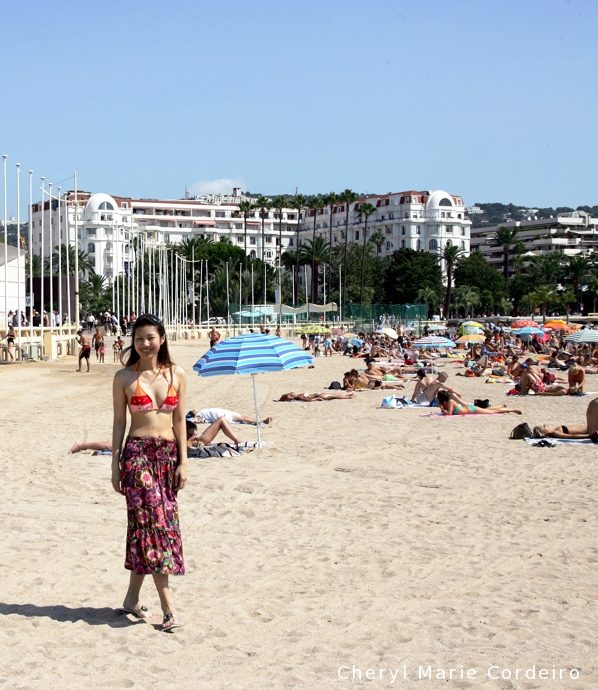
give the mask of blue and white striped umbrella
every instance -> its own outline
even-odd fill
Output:
[[[420,348],[455,348],[456,346],[455,342],[454,342],[448,338],[439,336],[427,336],[419,339],[415,341],[414,346]]]
[[[253,381],[254,400],[258,435],[258,445],[261,449],[261,440],[256,388],[255,383],[255,374],[285,370],[313,364],[312,356],[289,341],[276,336],[254,333],[236,336],[219,342],[199,359],[192,368],[201,376],[210,376],[240,374],[251,374]]]

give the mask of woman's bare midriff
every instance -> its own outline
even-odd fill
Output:
[[[172,424],[172,412],[168,411],[140,411],[131,414],[131,423],[128,434],[129,437],[144,437],[161,438],[169,440],[175,439]]]

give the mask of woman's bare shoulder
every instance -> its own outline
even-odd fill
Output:
[[[114,378],[115,383],[119,383],[123,385],[127,385],[134,377],[135,379],[135,374],[132,367],[126,367],[116,372]]]
[[[181,378],[185,378],[186,374],[185,375],[185,370],[179,365],[174,364],[172,367],[173,374],[178,377]]]

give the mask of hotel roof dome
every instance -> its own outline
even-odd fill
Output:
[[[85,207],[85,215],[89,217],[90,215],[99,211],[115,211],[118,209],[118,205],[114,198],[107,194],[103,193],[92,194]]]

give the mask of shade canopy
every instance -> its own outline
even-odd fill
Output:
[[[537,325],[533,320],[525,319],[521,320],[518,320],[511,323],[511,328],[515,330],[518,329],[526,327],[536,327]]]
[[[465,334],[456,340],[456,343],[474,343],[481,342],[485,341],[485,336],[477,334]]]
[[[527,327],[520,328],[514,331],[514,334],[518,336],[525,335],[544,335],[544,331],[536,326],[525,326]]]
[[[419,339],[415,341],[414,346],[420,348],[452,348],[456,347],[456,344],[448,338],[439,336],[428,336]]]
[[[251,374],[280,371],[313,364],[312,356],[286,339],[271,335],[254,333],[236,336],[219,342],[199,359],[192,368],[201,376],[209,376],[239,374]]]
[[[565,339],[567,342],[580,343],[580,344],[587,343],[598,343],[598,330],[589,329],[585,330],[585,329],[572,334],[567,336]]]
[[[314,325],[305,326],[301,328],[296,331],[300,334],[312,335],[321,334],[330,334],[331,330],[325,326],[321,325],[313,324]]]
[[[392,328],[388,327],[383,327],[376,332],[380,333],[389,337],[393,339],[398,339],[398,334],[396,330]]]
[[[471,320],[462,323],[462,326],[468,327],[472,327],[483,328],[484,326],[482,323]]]

